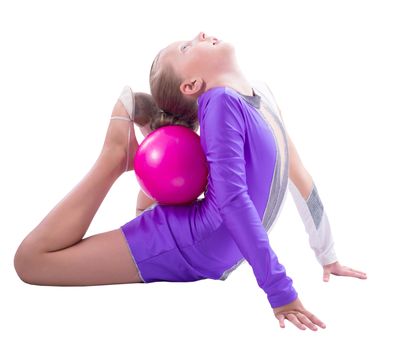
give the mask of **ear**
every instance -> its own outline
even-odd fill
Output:
[[[182,82],[180,86],[180,90],[182,94],[186,95],[191,96],[198,94],[203,88],[204,84],[205,83],[203,79],[199,77],[194,77],[196,78],[187,79]]]

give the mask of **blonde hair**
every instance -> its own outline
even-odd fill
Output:
[[[193,99],[188,98],[183,95],[180,90],[181,81],[171,65],[169,64],[164,64],[163,67],[159,67],[158,61],[161,51],[155,58],[151,66],[149,78],[151,93],[156,103],[160,109],[160,116],[153,119],[153,126],[156,128],[166,125],[183,125],[195,131],[199,128],[197,102]]]

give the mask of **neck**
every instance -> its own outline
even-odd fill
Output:
[[[240,70],[219,74],[217,78],[206,83],[205,91],[215,87],[227,86],[235,90],[244,95],[253,96],[253,91],[251,85],[247,79]]]

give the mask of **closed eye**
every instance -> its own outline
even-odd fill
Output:
[[[182,50],[183,51],[188,47],[190,46],[190,43],[185,43],[184,45],[183,43]]]

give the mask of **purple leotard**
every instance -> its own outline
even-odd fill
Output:
[[[271,224],[264,216],[272,195],[274,182],[278,159],[277,143],[273,130],[257,108],[248,101],[245,97],[229,87],[216,87],[205,92],[198,99],[200,131],[200,141],[209,165],[209,176],[204,198],[187,205],[176,206],[156,204],[131,221],[121,227],[143,282],[168,281],[193,281],[206,278],[221,279],[245,259],[251,265],[258,284],[266,294],[272,307],[276,307],[288,304],[297,298],[297,294],[289,277],[270,246],[266,228]]]

